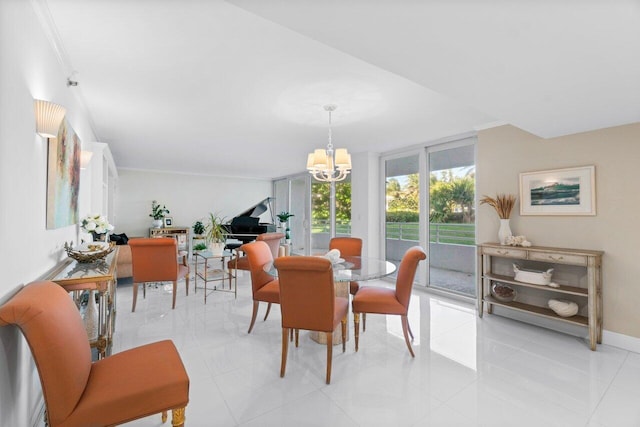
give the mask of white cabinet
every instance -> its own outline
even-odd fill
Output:
[[[596,343],[602,342],[602,290],[601,269],[602,251],[544,247],[517,247],[503,246],[498,243],[484,243],[477,246],[478,260],[478,315],[482,317],[486,303],[487,313],[492,314],[495,305],[589,328],[590,349],[596,350]],[[554,269],[553,282],[560,284],[558,288],[515,281],[512,267],[513,263],[540,270]],[[568,299],[575,302],[583,309],[576,315],[569,317],[561,317],[541,302],[550,298]],[[505,284],[516,290],[516,298],[512,301],[501,301],[491,295],[491,286],[495,283]]]

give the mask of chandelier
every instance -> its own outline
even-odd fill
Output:
[[[324,182],[332,182],[341,181],[345,179],[352,169],[351,161],[351,157],[346,148],[333,149],[332,141],[331,118],[332,113],[337,108],[336,105],[325,105],[324,108],[329,114],[329,122],[328,143],[326,149],[317,149],[308,155],[307,164],[307,170],[316,180]]]

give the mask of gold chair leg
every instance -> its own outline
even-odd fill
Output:
[[[177,281],[173,281],[173,296],[172,301],[173,299],[172,305],[172,309],[175,309],[177,293]]]
[[[289,335],[289,329],[287,328],[282,328],[282,347],[281,366],[280,377],[284,377],[286,369],[286,364],[288,351]]]
[[[346,350],[346,343],[347,323],[347,316],[345,316],[341,321],[342,342],[342,346],[343,354]]]
[[[366,313],[362,313],[362,318],[363,332],[367,331],[366,330]]]
[[[167,418],[167,411],[165,410],[166,411],[162,411],[162,423],[164,424],[166,422]]]
[[[132,312],[135,312],[136,304],[137,300],[138,288],[138,283],[133,282],[133,295],[132,308]]]
[[[415,357],[414,353],[411,346],[408,334],[408,321],[407,316],[402,315],[404,316],[401,316],[403,332],[406,344],[412,357]]]
[[[184,426],[185,418],[185,408],[183,407],[184,408],[173,409],[172,412],[172,426],[175,427],[182,427]]]
[[[265,316],[263,320],[266,321],[268,316],[269,315],[272,303],[268,303],[267,310]]]
[[[252,317],[248,331],[248,333],[251,333],[253,327],[256,319],[259,305],[259,302],[254,300],[253,303],[253,310]]]
[[[295,329],[295,347],[297,348],[299,345],[299,329]]]
[[[326,333],[327,351],[327,363],[326,380],[326,384],[330,384],[332,365],[332,361],[333,339],[333,334],[332,332],[328,332]]]
[[[355,349],[356,353],[358,351],[359,337],[359,325],[360,313],[354,312],[354,331]]]
[[[407,319],[407,322],[408,332],[411,338],[411,342],[412,341],[414,340],[414,336],[413,334],[409,323]]]
[[[186,294],[187,297],[189,294],[189,276],[188,273],[185,277]]]

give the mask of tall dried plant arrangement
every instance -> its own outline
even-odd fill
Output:
[[[509,194],[497,194],[495,198],[490,197],[485,195],[480,201],[481,204],[487,204],[493,207],[498,214],[500,219],[509,219],[512,211],[515,205],[516,200],[516,196]]]

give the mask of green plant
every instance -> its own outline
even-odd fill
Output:
[[[164,218],[166,214],[169,214],[170,212],[166,207],[165,205],[160,206],[156,200],[152,200],[152,210],[150,214],[148,215],[151,217],[155,220],[160,220]]]
[[[198,251],[202,250],[206,250],[207,248],[206,244],[204,243],[197,243],[193,248],[193,250]]]
[[[291,217],[295,216],[294,214],[290,214],[289,212],[284,211],[276,215],[281,223],[286,223],[289,219]]]
[[[204,234],[205,230],[205,228],[204,224],[200,221],[196,221],[193,226],[193,230],[196,235],[200,235]]]
[[[208,223],[206,227],[206,238],[208,242],[213,243],[221,243],[225,242],[225,230],[222,224],[225,222],[225,218],[221,217],[217,214],[209,213]]]

